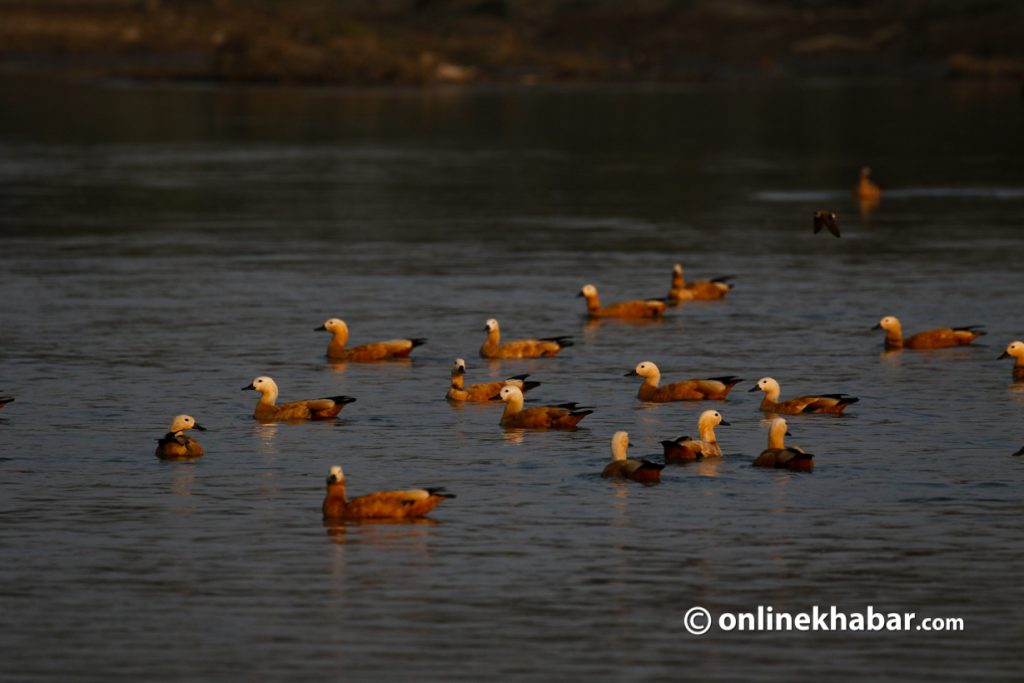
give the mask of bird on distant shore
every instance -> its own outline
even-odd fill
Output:
[[[434,488],[382,491],[363,495],[349,500],[346,495],[345,477],[341,467],[336,465],[330,468],[327,480],[327,493],[322,504],[322,516],[326,520],[361,519],[409,519],[423,516],[431,511],[446,498],[456,498],[453,494],[446,493],[443,488]]]
[[[332,338],[327,349],[327,356],[332,359],[360,362],[367,362],[383,360],[407,358],[415,347],[422,345],[427,341],[423,338],[395,339],[369,343],[349,348],[345,347],[349,334],[348,326],[343,320],[336,318],[327,319],[320,327],[315,328],[315,331],[328,331],[332,333]]]
[[[158,458],[166,460],[188,460],[204,456],[204,450],[197,440],[183,433],[191,428],[205,432],[205,428],[198,424],[192,416],[182,414],[174,417],[165,436],[159,439],[155,454]]]
[[[663,464],[654,463],[645,459],[638,461],[627,458],[627,449],[630,445],[628,431],[618,431],[613,436],[611,441],[612,459],[604,468],[601,474],[602,478],[622,478],[644,483],[654,483],[660,481]]]
[[[340,413],[345,405],[357,401],[351,396],[337,396],[275,404],[280,391],[274,380],[266,376],[259,376],[241,390],[254,390],[260,392],[261,396],[254,413],[255,418],[262,421],[287,420],[321,420],[334,418]]]
[[[905,348],[919,350],[944,348],[967,345],[987,332],[980,329],[983,325],[975,325],[956,327],[938,328],[918,333],[907,338],[903,338],[901,322],[893,316],[884,316],[871,330],[882,329],[886,331],[885,348],[891,350]]]
[[[859,181],[854,190],[854,195],[857,200],[864,202],[876,203],[880,199],[881,189],[876,183],[871,180],[871,171],[870,167],[865,166],[861,168]]]
[[[534,339],[524,339],[509,341],[502,343],[500,335],[500,327],[497,320],[492,318],[486,321],[484,330],[489,334],[480,349],[480,355],[485,358],[497,359],[502,358],[530,358],[555,356],[563,349],[573,345],[570,336],[563,336]]]
[[[837,222],[837,213],[825,210],[817,210],[814,213],[813,231],[815,235],[823,228],[827,228],[836,238],[840,238],[840,231]]]

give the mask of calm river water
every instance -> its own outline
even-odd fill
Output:
[[[17,397],[0,415],[0,676],[11,681],[438,680],[1021,680],[1024,605],[1024,459],[1009,455],[1024,444],[1024,385],[1012,385],[1009,361],[994,360],[1010,340],[1024,337],[1024,128],[1018,91],[956,84],[834,86],[369,91],[86,86],[7,78],[0,89],[0,392]],[[815,605],[963,618],[966,629],[955,633],[712,632],[690,636],[682,616],[697,604],[712,612],[807,611]],[[470,381],[527,372],[543,384],[530,398],[547,402],[579,401],[596,407],[576,433],[506,432],[498,426],[500,405],[452,406],[443,399],[452,360],[467,358]],[[752,470],[767,433],[752,384],[766,374],[781,381],[784,396],[841,391],[861,397],[846,417],[791,417],[792,440],[817,455],[814,474]],[[399,486],[445,485],[458,496],[433,512],[434,523],[322,525],[319,510],[327,468],[342,464],[352,494]],[[599,479],[614,430],[630,431],[633,456],[660,456],[659,441],[694,432],[698,413],[717,407],[733,425],[718,429],[723,459],[665,470],[660,486],[622,485]],[[674,308],[662,323],[586,325],[578,288],[593,281],[607,300],[664,294],[677,260],[692,278],[734,274],[736,287],[727,301]],[[359,398],[334,423],[261,425],[251,419],[255,397],[239,389],[261,373],[276,378],[285,400],[343,393]],[[640,404],[629,370],[644,359],[658,363],[667,379],[734,374],[745,378],[727,403]],[[348,321],[354,343],[398,336],[428,337],[410,363],[330,364],[317,325],[335,315]],[[988,333],[975,348],[884,355],[872,326],[885,314],[898,315],[908,331],[953,324],[986,324]],[[485,362],[476,355],[489,317],[499,318],[506,337],[575,335],[576,345],[551,360]],[[207,456],[194,464],[158,462],[152,451],[173,414],[195,415]],[[886,190],[881,206],[862,222],[848,191],[865,163]],[[843,238],[811,234],[811,213],[822,207],[839,211]]]

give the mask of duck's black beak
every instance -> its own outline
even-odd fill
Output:
[[[483,329],[483,331],[488,332],[490,331],[490,328],[487,326],[481,329]]]
[[[623,376],[626,377],[639,376],[635,369],[631,371],[624,374]]]
[[[326,329],[325,325],[320,325],[319,327],[315,328],[314,327],[314,331],[325,331]]]
[[[241,390],[255,390],[255,386],[251,383],[250,384],[242,388]]]
[[[723,426],[731,426],[731,423],[727,421],[723,420],[719,423],[719,424]]]
[[[756,391],[760,389],[759,385],[757,385],[755,384],[752,388],[748,390],[748,394],[749,393]]]
[[[578,292],[577,297],[577,298],[585,296],[582,290]]]
[[[996,359],[999,360],[1006,358],[1011,356],[1005,351]]]
[[[333,474],[332,474],[327,477],[327,483],[329,484],[333,484],[338,482],[338,481],[337,477]]]
[[[499,393],[489,399],[491,401],[501,401],[503,400],[500,394],[501,393]]]
[[[201,431],[206,431],[206,428],[197,423],[196,422],[193,426],[193,430],[194,429]]]
[[[880,322],[871,328],[871,330],[875,330],[882,329]]]
[[[785,436],[792,436],[792,435],[788,430],[785,432]]]

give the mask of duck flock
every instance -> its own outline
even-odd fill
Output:
[[[541,430],[574,430],[593,410],[576,402],[525,407],[525,395],[540,384],[521,374],[497,381],[466,384],[467,362],[457,357],[452,364],[446,399],[452,402],[504,402],[499,424],[503,428]],[[787,424],[783,415],[839,415],[860,399],[843,393],[812,394],[783,399],[779,380],[763,376],[747,391],[763,393],[760,410],[771,416],[766,447],[753,461],[752,466],[808,472],[814,469],[814,455],[794,446],[786,446]],[[611,459],[601,472],[601,477],[656,484],[665,466],[723,456],[714,431],[717,426],[729,424],[718,410],[708,409],[699,414],[696,435],[661,441],[665,462],[628,459],[629,432],[617,430],[611,438]],[[342,467],[331,466],[322,511],[325,520],[415,518],[427,514],[445,499],[455,497],[439,488],[382,491],[348,499]],[[686,283],[682,266],[674,264],[669,292],[664,298],[639,299],[603,304],[593,283],[584,285],[577,296],[585,298],[587,318],[656,319],[663,317],[668,307],[690,301],[723,300],[732,288],[732,275]],[[691,378],[662,383],[659,368],[653,361],[642,361],[627,376],[643,378],[636,395],[640,401],[659,403],[678,401],[723,401],[743,379],[735,376]],[[270,376],[258,376],[243,388],[260,394],[252,417],[263,422],[299,422],[335,419],[355,398],[342,395],[278,403],[279,387]],[[393,339],[348,347],[349,329],[343,319],[331,318],[315,329],[332,334],[325,354],[333,361],[376,362],[410,358],[413,350],[427,341],[421,338]],[[968,345],[985,333],[979,325],[931,329],[905,337],[899,319],[885,315],[873,329],[884,329],[886,350],[926,350]],[[486,337],[478,352],[484,359],[513,359],[554,357],[573,345],[571,336],[502,340],[498,320],[491,318],[485,324]],[[162,460],[189,461],[205,456],[200,441],[185,432],[206,430],[193,417],[184,413],[173,418],[165,435],[158,440],[155,455]],[[1024,341],[1012,341],[999,358],[1013,358],[1012,379],[1024,382]],[[854,194],[860,202],[877,203],[880,191],[864,168]],[[824,228],[839,238],[835,212],[815,211],[814,233]],[[0,409],[16,399],[0,396]],[[1012,455],[1024,455],[1024,447]]]

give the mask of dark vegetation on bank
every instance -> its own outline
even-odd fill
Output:
[[[863,0],[847,2],[836,0],[559,0],[0,0],[0,67],[11,69],[51,69],[87,77],[267,83],[345,84],[514,83],[646,81],[665,82],[796,77],[961,77],[1024,80],[1024,3],[1017,0]]]

